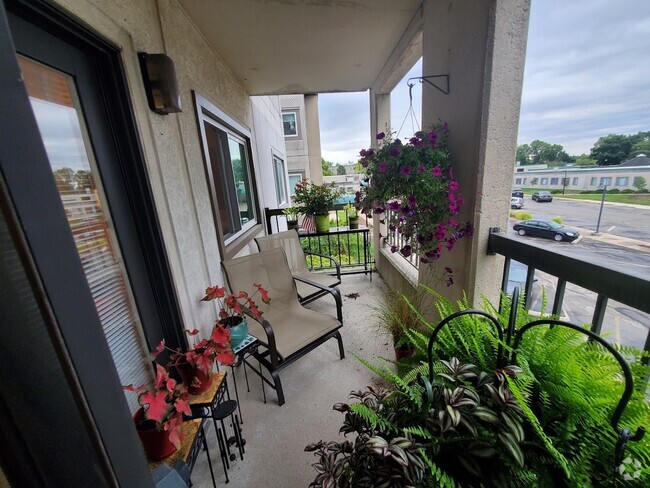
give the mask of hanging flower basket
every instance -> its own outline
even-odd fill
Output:
[[[402,238],[396,240],[405,243],[400,246],[392,245],[391,250],[408,258],[417,248],[421,263],[428,263],[439,258],[443,250],[452,251],[457,241],[463,237],[471,237],[473,230],[470,223],[459,221],[457,216],[465,200],[459,192],[459,185],[455,178],[447,145],[448,127],[445,122],[428,131],[419,131],[405,143],[389,134],[376,134],[380,145],[378,149],[365,149],[360,151],[360,163],[366,170],[366,183],[356,195],[356,206],[365,213],[379,216],[390,232],[394,232]]]

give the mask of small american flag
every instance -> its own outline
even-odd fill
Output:
[[[312,233],[316,231],[315,219],[313,215],[306,215],[303,219],[301,224],[301,228],[306,231],[310,233]]]

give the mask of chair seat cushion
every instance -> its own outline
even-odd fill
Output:
[[[306,274],[294,274],[294,276],[298,276],[317,283],[323,286],[330,288],[340,284],[339,280],[336,276],[320,273],[308,273]],[[318,288],[303,282],[296,280],[295,281],[297,293],[301,300],[313,294],[322,291]]]
[[[329,333],[341,327],[340,323],[332,316],[304,308],[299,306],[285,308],[273,307],[264,313],[264,317],[272,326],[275,336],[278,353],[284,359]],[[249,326],[252,332],[261,342],[266,343],[267,338],[261,326],[257,321],[249,319]]]

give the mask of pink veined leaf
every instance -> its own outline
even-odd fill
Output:
[[[175,407],[177,411],[189,416],[191,416],[191,410],[188,402],[180,399],[177,399],[175,403]]]
[[[150,354],[152,360],[155,360],[158,355],[165,349],[165,341],[163,338],[154,351]]]
[[[200,370],[207,375],[209,374],[212,368],[213,362],[213,356],[210,350],[206,350],[204,353],[196,355],[196,367]]]
[[[154,396],[149,392],[143,393],[140,397],[139,401],[141,405],[148,405],[145,411],[145,418],[153,420],[157,422],[161,422],[169,410],[170,405],[168,404],[166,399],[167,395],[167,391],[158,391]]]
[[[166,387],[169,392],[172,392],[174,389],[176,385],[176,381],[172,378],[168,378],[166,383]]]
[[[122,387],[124,391],[130,391],[137,392],[141,391],[146,390],[146,386],[142,385],[141,385],[138,387],[134,387],[133,384],[129,384],[131,385],[124,386]]]
[[[189,336],[193,336],[198,334],[199,332],[199,330],[195,328],[196,329],[191,330],[187,329],[185,331]]]
[[[157,389],[162,388],[166,381],[168,377],[167,371],[161,365],[157,364],[156,365],[156,381],[155,386]]]
[[[229,349],[228,349],[220,351],[217,355],[217,359],[221,365],[230,365],[234,364],[235,358],[235,354]]]
[[[229,330],[217,324],[213,329],[211,336],[211,340],[217,344],[224,346],[228,344],[230,339],[231,334]]]
[[[177,449],[180,448],[181,444],[181,429],[179,428],[173,428],[170,433],[169,436],[169,440]]]

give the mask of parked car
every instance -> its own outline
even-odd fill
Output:
[[[510,202],[511,209],[520,209],[524,207],[524,199],[520,197],[511,197],[511,204]]]
[[[546,191],[539,191],[541,192],[536,192],[532,194],[532,199],[533,201],[544,202],[550,202],[554,199],[553,198],[550,192]]]
[[[518,222],[513,225],[513,229],[521,236],[527,235],[551,238],[557,241],[566,241],[571,242],[579,238],[580,236],[579,232],[574,229],[549,220],[531,220],[533,219]]]
[[[516,188],[512,190],[511,196],[513,197],[524,198],[524,195],[523,190],[519,189],[520,188]]]

